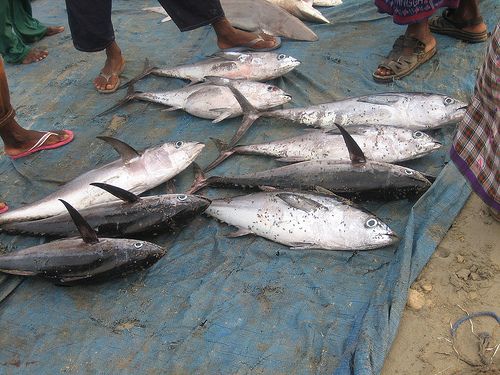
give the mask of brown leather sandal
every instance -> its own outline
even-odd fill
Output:
[[[455,21],[451,19],[451,17],[455,11],[455,9],[445,9],[441,16],[434,17],[428,20],[430,30],[435,33],[450,36],[468,43],[478,43],[486,41],[488,38],[488,34],[487,30],[480,32],[471,32],[463,30],[464,28],[478,25],[483,23],[483,18],[481,17],[466,21]]]
[[[395,74],[385,75],[380,75],[376,73],[373,73],[373,78],[376,82],[383,83],[391,82],[394,80],[399,79],[408,75],[414,71],[418,67],[430,59],[435,55],[437,50],[435,47],[425,53],[425,44],[418,39],[405,35],[401,35],[395,42],[392,49],[387,58],[384,59],[378,66],[392,71]],[[411,48],[414,52],[410,55],[403,54],[404,49],[408,48]]]

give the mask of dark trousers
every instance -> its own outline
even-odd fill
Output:
[[[68,16],[68,20],[75,48],[81,51],[88,52],[100,51],[108,47],[115,39],[111,17],[112,0],[66,0],[66,4]],[[210,24],[225,16],[219,1],[220,0],[159,0],[159,2],[168,13],[174,22],[181,31],[186,31]]]

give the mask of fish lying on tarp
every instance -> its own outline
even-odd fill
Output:
[[[387,246],[397,242],[398,238],[389,227],[374,215],[355,207],[348,201],[335,196],[298,192],[276,191],[278,192],[264,192],[230,198],[212,200],[211,206],[204,212],[213,217],[239,229],[228,237],[237,237],[249,234],[254,234],[296,249],[353,250],[367,250]]]
[[[177,229],[183,222],[204,211],[210,204],[209,200],[198,196],[181,194],[169,194],[141,197],[130,192],[111,185],[99,183],[94,183],[90,185],[101,188],[120,199],[120,201],[103,203],[80,210],[80,213],[94,230],[101,236],[114,237],[126,236],[141,233]],[[0,225],[0,232],[20,234],[45,235],[63,237],[70,237],[78,234],[78,230],[73,223],[69,214],[62,214],[39,220],[9,223]]]
[[[222,77],[236,80],[265,81],[279,77],[291,71],[301,63],[298,60],[285,54],[269,52],[219,52],[209,57],[195,63],[181,65],[170,68],[160,68],[151,65],[147,58],[143,72],[122,86],[130,85],[151,74],[159,76],[178,78],[188,80],[192,83],[201,82],[205,81],[206,77]]]
[[[224,86],[214,85],[208,82],[188,86],[175,90],[160,92],[146,92],[134,91],[133,85],[129,86],[127,95],[115,105],[98,115],[100,116],[106,114],[134,99],[161,104],[170,107],[168,110],[183,110],[190,114],[201,118],[212,119],[214,123],[219,122],[225,119],[240,116],[243,112],[238,102],[229,88]],[[287,103],[292,97],[276,86],[271,85],[259,82],[247,81],[235,81],[234,84],[255,108],[262,109],[269,109]]]
[[[80,209],[101,203],[116,200],[113,196],[101,189],[90,185],[95,182],[112,184],[135,194],[139,194],[155,187],[167,181],[188,167],[201,151],[205,145],[197,142],[182,142],[168,143],[147,149],[140,153],[125,143],[110,137],[97,137],[112,145],[122,158],[85,173],[65,184],[60,189],[40,200],[17,209],[12,210],[0,215],[0,224],[21,221],[35,220],[60,214],[64,212],[64,208],[58,203],[58,199],[63,199],[71,202],[75,208]]]
[[[213,176],[205,178],[196,165],[197,176],[189,192],[193,193],[206,186],[218,186],[267,187],[314,191],[326,191],[353,196],[366,196],[385,199],[392,198],[400,198],[422,194],[431,186],[431,182],[420,173],[412,169],[392,164],[366,160],[362,151],[351,136],[340,126],[337,126],[344,137],[351,159],[350,161],[321,160],[312,160],[293,164],[260,172],[249,173],[238,176]]]
[[[318,40],[318,36],[300,20],[279,7],[264,0],[221,0],[221,4],[226,17],[233,26],[241,29],[259,33],[262,32],[275,36],[286,37],[284,38],[306,41],[314,41]]]
[[[280,7],[296,17],[302,20],[306,21],[322,23],[331,23],[321,13],[321,12],[313,8],[313,4],[312,1],[310,2],[302,0],[266,0],[269,2]]]
[[[336,130],[325,131],[317,130],[309,130],[302,135],[266,143],[246,145],[241,145],[229,148],[222,141],[214,140],[220,152],[219,157],[207,167],[205,171],[211,170],[233,154],[265,155],[274,157],[281,162],[300,162],[308,160],[351,160],[342,135]],[[367,159],[388,163],[395,163],[418,158],[428,154],[440,148],[442,144],[423,132],[388,126],[373,126],[361,125],[348,127],[349,133],[361,148]]]
[[[166,250],[154,244],[148,242],[128,239],[120,239],[98,238],[96,233],[92,228],[70,204],[61,200],[67,208],[83,239],[69,239],[56,241],[28,248],[5,255],[0,256],[0,272],[16,275],[29,276],[37,276],[49,279],[58,284],[71,284],[89,281],[104,280],[149,267],[166,254]]]
[[[451,123],[455,123],[461,120],[468,105],[446,95],[425,93],[382,93],[344,99],[339,101],[306,107],[267,111],[257,111],[229,80],[215,77],[210,81],[214,84],[219,84],[230,88],[243,109],[244,115],[241,125],[229,143],[230,148],[235,145],[258,118],[263,117],[285,119],[300,123],[305,125],[328,130],[335,129],[336,123],[343,126],[362,125],[383,125],[399,127],[415,130],[425,130],[439,128]]]

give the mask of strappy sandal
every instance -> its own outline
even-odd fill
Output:
[[[480,32],[471,32],[463,30],[464,28],[479,25],[484,22],[482,17],[475,18],[467,21],[455,21],[451,19],[451,17],[455,11],[455,9],[447,9],[443,11],[442,15],[432,18],[428,21],[430,29],[432,32],[453,37],[468,43],[478,43],[486,41],[488,38],[488,34],[487,30]]]
[[[392,71],[395,74],[385,75],[380,75],[376,73],[373,73],[373,78],[376,82],[383,83],[391,82],[394,80],[399,79],[408,75],[421,65],[430,59],[435,55],[437,50],[435,47],[425,53],[425,44],[417,39],[406,35],[402,35],[397,38],[389,55],[378,66]],[[406,48],[411,48],[414,52],[410,55],[406,55],[402,53]]]

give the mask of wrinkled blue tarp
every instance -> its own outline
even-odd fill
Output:
[[[419,201],[372,202],[366,204],[403,237],[399,247],[363,252],[292,251],[283,246],[252,236],[235,239],[223,237],[231,228],[201,216],[176,237],[160,236],[149,240],[169,247],[169,253],[148,271],[98,285],[64,288],[38,279],[3,278],[0,291],[0,373],[151,374],[175,373],[222,374],[238,373],[286,374],[378,374],[398,326],[409,286],[426,263],[468,197],[470,189],[451,163],[446,165],[453,126],[433,133],[448,146],[434,155],[409,164],[413,167],[439,177],[432,187]],[[113,135],[140,149],[169,140],[198,140],[208,144],[198,161],[204,167],[217,155],[208,136],[229,139],[240,121],[235,119],[216,124],[179,112],[160,112],[160,106],[135,103],[116,112],[116,117],[93,118],[125,94],[98,95],[90,82],[103,64],[103,54],[83,54],[73,49],[69,32],[41,41],[51,49],[47,61],[29,66],[8,66],[7,73],[19,121],[31,129],[72,129],[77,137],[69,146],[14,162],[0,156],[0,196],[14,208],[40,198],[81,173],[116,158],[110,147],[95,139],[97,135]],[[486,45],[470,45],[438,35],[438,56],[405,80],[386,86],[373,83],[371,73],[403,28],[392,23],[391,19],[378,13],[370,1],[350,0],[337,8],[322,8],[332,25],[312,25],[321,41],[313,43],[285,41],[281,50],[303,61],[299,69],[274,82],[294,96],[293,105],[314,104],[346,97],[384,91],[419,91],[442,92],[466,101],[470,95]],[[115,1],[113,18],[118,40],[127,58],[126,79],[140,72],[145,57],[163,66],[195,61],[216,51],[214,32],[208,27],[181,34],[172,23],[159,24],[161,16],[140,11],[143,6],[156,6],[154,2]],[[281,121],[259,120],[242,141],[252,143],[301,133],[301,127]],[[233,173],[265,169],[277,164],[262,157],[238,156],[220,166],[217,173]],[[64,3],[41,0],[34,3],[35,15],[48,24],[67,24]],[[136,85],[141,90],[164,90],[180,87],[185,83],[174,79],[149,78]],[[9,251],[40,243],[45,239],[0,235],[1,244]],[[495,22],[499,4],[489,0],[480,3],[490,27]],[[175,180],[180,192],[189,185],[193,172],[189,169]],[[235,191],[211,190],[209,196],[224,196]],[[166,191],[163,186],[153,190],[154,194]]]

